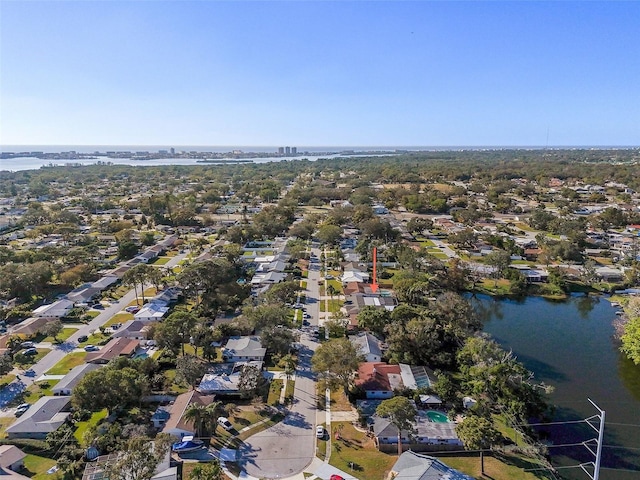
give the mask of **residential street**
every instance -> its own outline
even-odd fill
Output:
[[[65,342],[58,344],[54,344],[52,350],[30,368],[35,373],[30,376],[19,374],[20,380],[16,380],[0,391],[0,408],[3,408],[21,392],[27,388],[36,381],[46,372],[59,362],[63,357],[72,351],[77,347],[77,339],[83,335],[88,335],[97,330],[116,314],[123,310],[125,307],[135,299],[135,291],[132,289],[125,294],[121,299],[109,306],[97,316],[88,324],[81,324],[77,330]],[[167,269],[177,265],[188,254],[185,253],[174,256],[165,266]]]
[[[303,333],[300,340],[303,347],[300,351],[294,394],[294,400],[284,421],[249,438],[240,451],[240,464],[250,476],[258,478],[280,478],[292,476],[304,470],[315,457],[316,437],[315,428],[317,424],[325,423],[325,412],[316,410],[316,385],[314,376],[311,371],[311,357],[318,344],[309,334]],[[307,303],[306,308],[311,317],[310,321],[312,328],[318,325],[319,317],[319,309],[320,249],[312,248],[315,261],[310,264],[306,293]]]

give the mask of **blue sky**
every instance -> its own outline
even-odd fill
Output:
[[[551,145],[640,145],[640,2],[592,2],[306,1],[53,1],[0,1],[0,144],[121,145],[280,145],[316,146],[347,145],[484,146]]]

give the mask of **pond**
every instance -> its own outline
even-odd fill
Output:
[[[598,414],[588,400],[592,400],[606,412],[605,434],[600,480],[640,480],[640,369],[622,355],[614,338],[613,322],[616,311],[605,298],[576,296],[562,302],[549,301],[538,297],[529,297],[522,301],[497,300],[484,296],[471,297],[475,307],[485,321],[485,331],[493,336],[503,347],[512,349],[514,353],[538,379],[556,388],[549,399],[556,407],[554,420],[559,422],[580,420]],[[564,478],[584,480],[589,477],[579,468],[569,468],[583,462],[593,461],[594,457],[581,445],[563,447],[559,445],[580,443],[597,436],[596,432],[584,423],[568,423],[544,427],[552,443],[550,450],[554,466],[565,467],[558,470]]]

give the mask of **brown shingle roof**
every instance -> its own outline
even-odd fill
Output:
[[[107,363],[114,358],[121,356],[130,356],[135,352],[139,345],[139,341],[134,339],[122,338],[117,338],[112,340],[99,351],[88,353],[85,360],[88,363]]]

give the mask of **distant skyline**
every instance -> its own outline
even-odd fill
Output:
[[[640,2],[498,1],[256,1],[0,1],[0,145],[135,145],[358,146],[635,146],[640,145],[640,43],[638,36]]]

